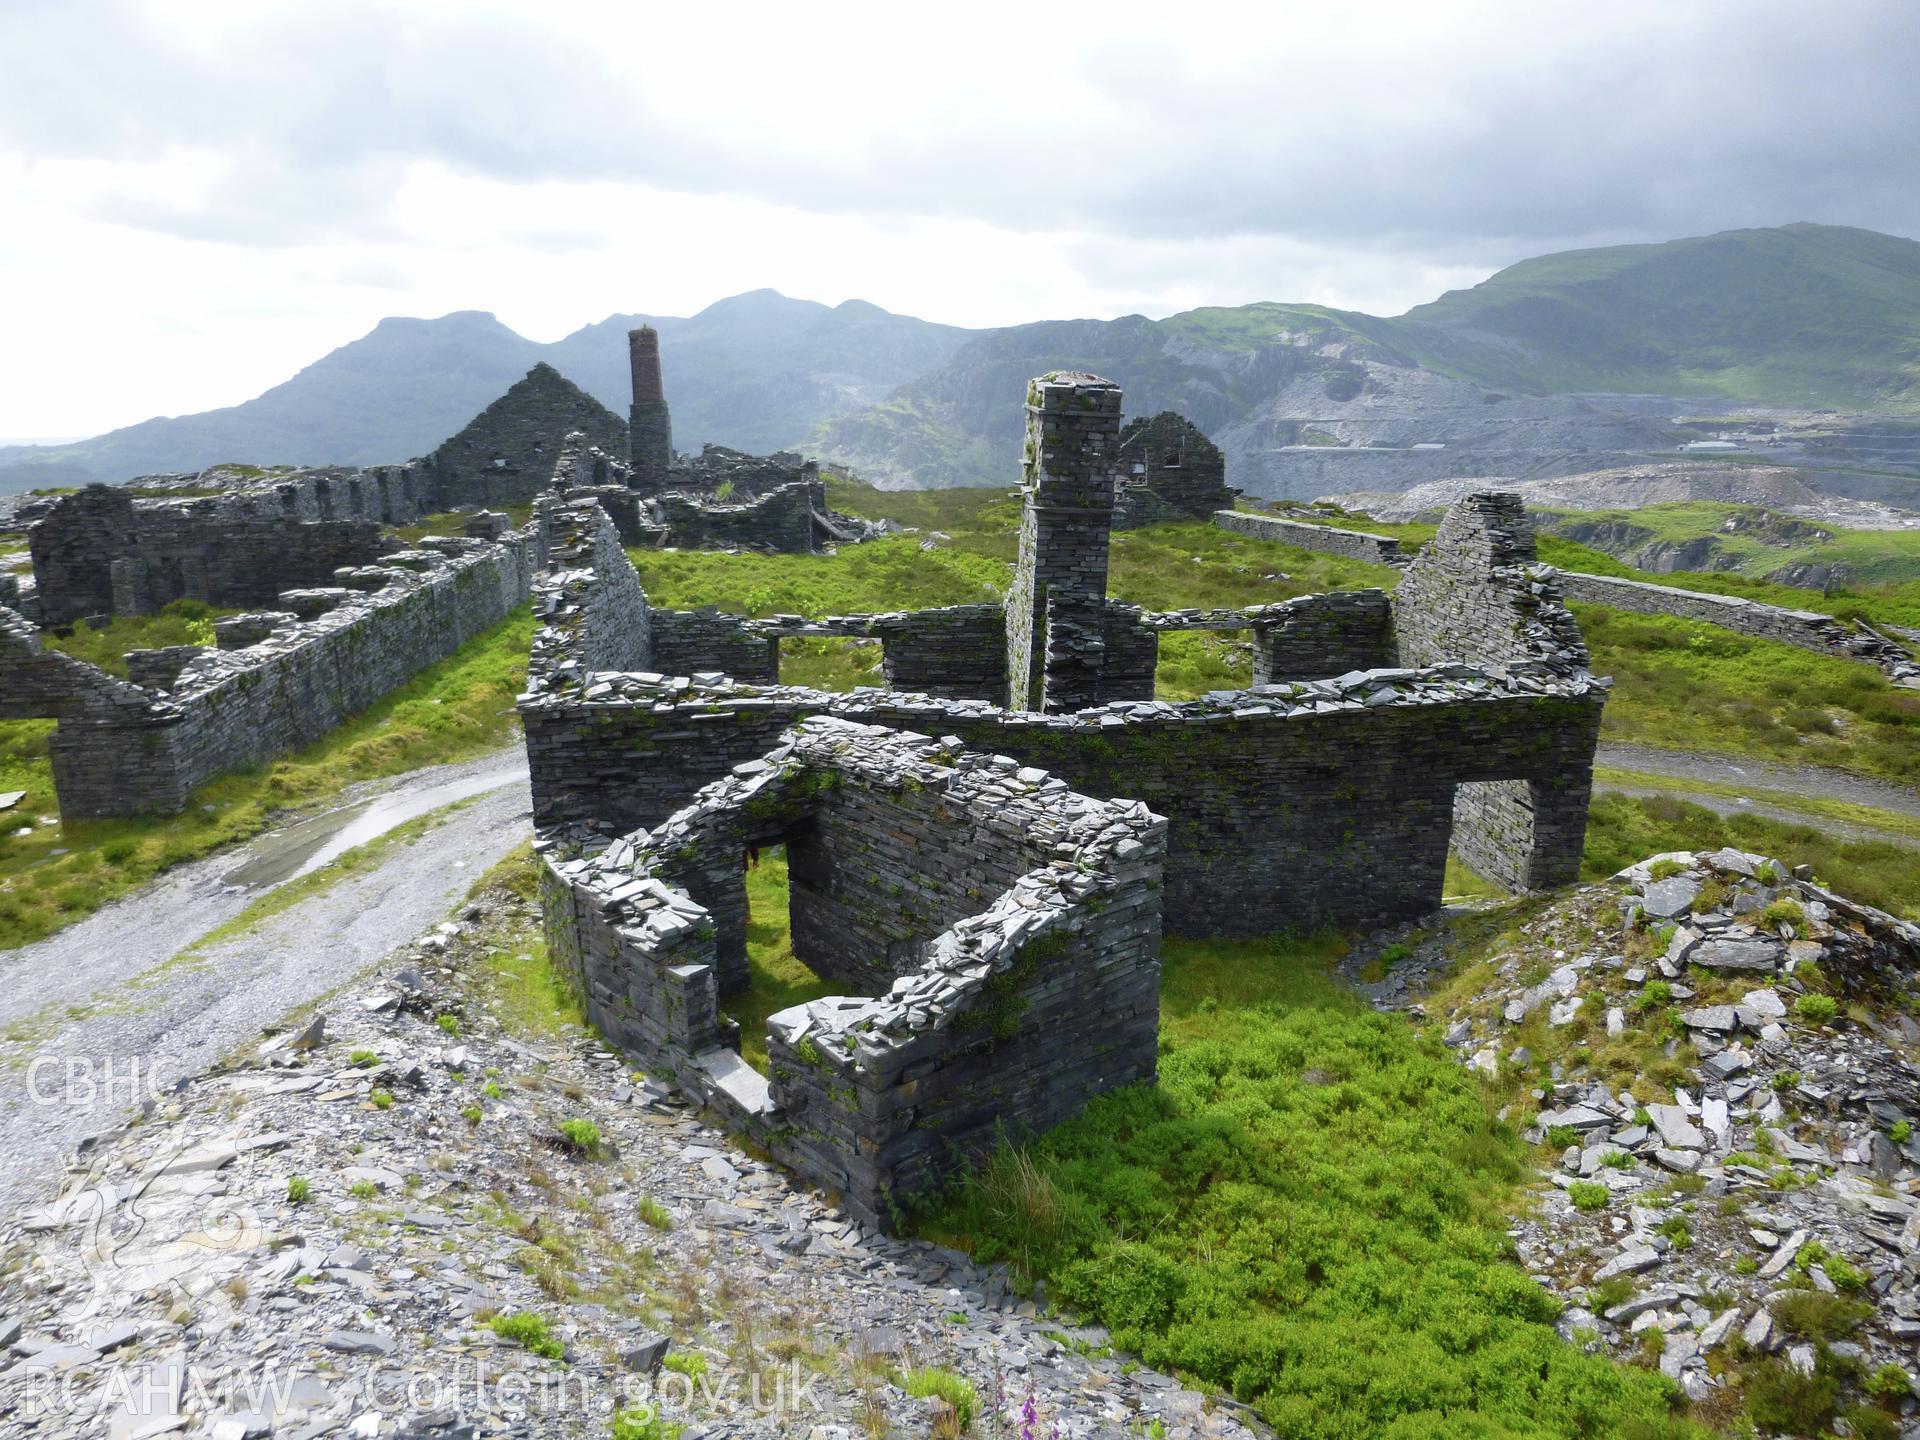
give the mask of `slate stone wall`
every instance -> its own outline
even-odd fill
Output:
[[[910,1199],[938,1185],[1001,1137],[1050,1128],[1106,1089],[1153,1078],[1157,1048],[1160,934],[1155,900],[1166,826],[1142,805],[1079,796],[1045,773],[918,735],[817,720],[792,732],[653,831],[582,850],[562,837],[543,835],[543,894],[557,959],[603,1034],[651,1067],[671,1069],[694,1094],[808,1177],[837,1190],[865,1222],[889,1228]],[[797,938],[831,974],[885,994],[834,996],[778,1013],[768,1022],[769,1082],[740,1072],[736,1028],[715,1001],[745,977],[740,847],[753,837],[779,833],[799,838],[792,902]]]
[[[561,448],[570,431],[582,433],[590,445],[619,454],[626,451],[628,427],[619,417],[543,361],[435,451],[429,461],[435,510],[465,505],[525,505],[550,486]]]
[[[1590,659],[1577,625],[1562,602],[1560,573],[1537,563],[1532,527],[1517,494],[1484,492],[1466,496],[1449,507],[1433,542],[1414,558],[1393,595],[1396,640],[1402,665],[1421,665],[1460,661],[1497,670],[1538,666],[1560,674],[1585,673]]]
[[[659,533],[654,543],[687,548],[740,548],[804,554],[815,551],[813,514],[825,510],[824,487],[816,480],[783,484],[739,503],[723,503],[680,492],[661,493],[645,506],[651,524]]]
[[[1385,591],[1369,590],[1304,596],[1248,612],[1255,617],[1253,683],[1257,685],[1391,666],[1396,655],[1392,607]]]
[[[1210,518],[1217,510],[1230,510],[1238,492],[1225,483],[1225,456],[1196,425],[1174,412],[1164,411],[1150,418],[1140,417],[1128,423],[1119,436],[1119,482],[1113,524],[1116,529],[1131,529],[1159,522]]]
[[[448,540],[439,551],[420,551],[422,569],[389,569],[383,589],[359,593],[311,621],[284,623],[255,646],[234,650],[207,649],[177,668],[165,652],[144,652],[155,657],[154,676],[175,669],[167,692],[125,688],[133,693],[109,712],[88,698],[72,713],[49,709],[62,718],[50,742],[54,777],[63,815],[73,818],[179,812],[192,791],[210,779],[309,744],[500,620],[528,594],[528,536],[522,532],[497,545]]]
[[[1221,528],[1254,538],[1279,542],[1305,549],[1337,554],[1375,564],[1398,565],[1405,563],[1398,539],[1238,511],[1223,508],[1214,512],[1212,521]]]
[[[86,718],[102,722],[139,725],[167,707],[143,689],[60,652],[45,649],[40,634],[22,615],[0,606],[0,720],[47,718]]]
[[[397,477],[385,483],[372,474],[341,477],[318,475],[232,496],[175,499],[136,499],[120,488],[94,484],[61,499],[29,533],[42,624],[54,629],[86,616],[150,613],[177,599],[193,599],[224,607],[267,605],[288,587],[325,585],[338,568],[370,564],[395,545],[382,537],[380,519],[361,518],[309,518],[325,511],[410,510],[419,502],[410,471],[404,486]]]
[[[1449,837],[1467,846],[1492,875],[1539,889],[1577,879],[1604,684],[1534,675],[1491,676],[1463,665],[1421,671],[1384,670],[1264,687],[1185,704],[1129,702],[1062,717],[1039,717],[983,703],[874,692],[849,695],[671,679],[594,677],[595,700],[561,686],[523,699],[537,826],[588,821],[622,830],[660,823],[698,786],[769,749],[786,726],[822,714],[946,735],[1056,772],[1079,792],[1139,799],[1170,820],[1165,900],[1167,929],[1189,935],[1247,935],[1326,924],[1367,926],[1428,913],[1439,901]],[[1466,783],[1525,780],[1528,826],[1518,831],[1505,813],[1483,840],[1456,831],[1456,792]],[[1479,825],[1482,814],[1469,808],[1459,819]]]
[[[1835,657],[1863,660],[1883,670],[1891,681],[1908,685],[1920,683],[1920,666],[1904,648],[1873,633],[1854,629],[1832,617],[1818,613],[1784,608],[1736,597],[1705,594],[1630,579],[1561,572],[1559,581],[1568,600],[1601,604],[1637,613],[1667,615],[1718,625],[1740,633]]]

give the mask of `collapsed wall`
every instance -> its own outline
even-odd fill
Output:
[[[1736,632],[1835,657],[1861,660],[1879,667],[1894,684],[1920,687],[1920,664],[1901,646],[1869,630],[1855,629],[1828,615],[1775,606],[1738,597],[1709,594],[1629,579],[1565,572],[1560,579],[1567,598],[1637,613],[1667,615],[1717,625]]]
[[[694,788],[763,753],[787,726],[815,714],[926,731],[1047,768],[1081,792],[1140,799],[1170,820],[1164,913],[1168,930],[1181,935],[1253,935],[1325,925],[1369,926],[1426,914],[1440,901],[1449,842],[1473,853],[1480,874],[1518,891],[1566,884],[1577,878],[1604,687],[1599,682],[1525,676],[1495,678],[1468,666],[1369,670],[1330,680],[1289,682],[1196,702],[1131,702],[1065,716],[1021,715],[984,702],[876,692],[835,695],[797,688],[737,684],[719,677],[594,674],[585,688],[543,686],[523,699],[537,826],[586,821],[624,831],[660,823]],[[1525,825],[1477,836],[1472,815],[1456,823],[1455,794],[1468,783],[1514,781],[1527,795]]]
[[[1156,893],[1166,823],[1136,802],[1100,802],[1017,762],[914,734],[815,719],[777,736],[767,753],[706,788],[656,830],[585,848],[563,837],[543,837],[542,891],[555,960],[603,1036],[681,1083],[802,1173],[835,1190],[864,1222],[888,1228],[909,1200],[933,1191],[1004,1135],[1037,1132],[1071,1117],[1096,1093],[1153,1077],[1157,1044],[1160,931]],[[768,1021],[769,1078],[764,1083],[738,1060],[738,1027],[721,1012],[720,999],[746,988],[744,853],[774,842],[788,846],[794,952],[823,978],[851,991],[781,1011]]]
[[[537,629],[521,713],[525,723],[550,951],[599,1030],[880,1226],[1010,1129],[1023,1134],[1060,1122],[1101,1090],[1153,1074],[1160,932],[1221,937],[1379,924],[1424,915],[1440,903],[1450,847],[1509,890],[1546,889],[1578,878],[1605,684],[1588,672],[1586,649],[1505,496],[1475,495],[1457,507],[1392,601],[1379,590],[1303,598],[1253,609],[1149,613],[1105,595],[1119,390],[1096,376],[1052,374],[1030,386],[1021,545],[1007,604],[877,616],[759,618],[651,610],[609,517],[590,494],[544,503],[539,514],[559,567],[536,584]],[[745,1066],[722,997],[749,988],[743,855],[770,843],[788,847],[793,952],[826,979],[862,991],[778,1012],[768,1024],[766,1081]],[[1181,704],[1151,700],[1158,635],[1168,629],[1252,630],[1257,683]],[[880,638],[891,689],[834,694],[778,684],[778,640],[791,635]]]
[[[41,624],[54,629],[87,617],[150,613],[175,600],[188,599],[225,607],[270,604],[284,588],[330,584],[335,569],[372,563],[397,544],[383,536],[381,527],[417,518],[427,497],[417,473],[408,467],[361,472],[313,471],[222,495],[178,498],[137,498],[122,488],[95,484],[60,499],[28,532]]]
[[[308,745],[505,617],[528,594],[530,533],[522,531],[496,544],[445,538],[384,557],[386,565],[343,570],[335,587],[283,591],[278,611],[223,623],[222,641],[242,648],[131,652],[127,663],[138,684],[118,681],[63,657],[59,675],[44,654],[33,666],[8,665],[0,675],[0,716],[49,715],[60,719],[49,746],[62,815],[73,819],[144,813],[179,813],[193,790],[216,777]],[[24,655],[16,636],[4,644]]]
[[[1563,604],[1563,578],[1558,571],[1538,563],[1532,525],[1517,494],[1479,491],[1450,505],[1432,542],[1413,559],[1393,595],[1396,638],[1402,663],[1420,666],[1469,655],[1477,663],[1500,670],[1538,666],[1562,673],[1585,673],[1590,657],[1576,622]]]

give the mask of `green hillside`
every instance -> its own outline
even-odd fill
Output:
[[[1483,383],[1543,392],[1614,391],[1709,395],[1782,406],[1920,410],[1920,242],[1859,229],[1798,224],[1664,242],[1567,252],[1519,262],[1469,290],[1452,291],[1389,322],[1350,317],[1363,331],[1400,346],[1430,367]]]

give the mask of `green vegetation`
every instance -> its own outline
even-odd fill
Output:
[[[1669,617],[1635,615],[1598,606],[1573,606],[1588,641],[1596,673],[1614,676],[1616,685],[1606,708],[1603,733],[1609,739],[1695,750],[1709,736],[1711,749],[1793,763],[1822,763],[1911,784],[1920,781],[1920,694],[1893,690],[1873,667],[1736,634],[1716,626]]]
[[[170,868],[262,831],[287,807],[325,799],[349,784],[481,755],[502,745],[517,729],[513,700],[523,687],[533,621],[524,608],[302,752],[202,786],[181,816],[38,823],[57,812],[47,747],[53,721],[0,721],[0,790],[25,789],[27,798],[0,821],[0,949],[30,943],[82,917]]]
[[[1912,410],[1920,407],[1920,368],[1909,342],[1920,321],[1920,243],[1859,229],[1795,223],[1671,241],[1564,252],[1522,261],[1469,289],[1452,291],[1393,320],[1342,314],[1340,319],[1435,369],[1493,385],[1535,392],[1602,391],[1712,395],[1786,406]],[[1767,306],[1752,305],[1753,295],[1769,296]]]
[[[349,1061],[352,1065],[359,1068],[368,1068],[380,1062],[376,1052],[368,1049],[356,1049],[350,1053]]]
[[[602,1137],[598,1125],[588,1119],[576,1117],[563,1120],[558,1127],[559,1134],[570,1150],[578,1154],[591,1156],[598,1152],[602,1144]]]
[[[429,535],[458,536],[464,533],[463,527],[474,511],[442,511],[423,517],[409,525],[388,527],[389,531],[400,539],[416,543]],[[530,522],[533,507],[530,503],[491,507],[495,512],[506,515],[511,528],[520,529]]]
[[[678,1440],[684,1432],[684,1426],[666,1421],[651,1406],[639,1406],[620,1410],[612,1418],[610,1433],[611,1440]]]
[[[1589,1182],[1574,1182],[1567,1188],[1568,1197],[1576,1209],[1583,1211],[1593,1211],[1604,1209],[1608,1204],[1610,1193],[1605,1185]]]
[[[552,1040],[573,1032],[586,1025],[584,1009],[559,972],[551,964],[543,935],[534,928],[504,936],[490,936],[480,975],[488,1006],[511,1035]],[[487,879],[503,878],[532,891],[536,881],[536,861],[529,846],[522,845],[508,855]],[[495,1101],[504,1097],[500,1085],[489,1079],[482,1093]]]
[[[1542,561],[1570,570],[1752,600],[1797,609],[1899,625],[1920,625],[1920,532],[1908,530],[1864,530],[1821,527],[1757,506],[1701,500],[1655,504],[1631,510],[1551,511],[1540,513],[1537,544]],[[1660,573],[1638,569],[1577,536],[1602,539],[1631,555],[1659,541],[1677,545],[1711,541],[1713,568]],[[1772,581],[1768,577],[1804,566],[1835,567],[1849,577],[1845,585],[1821,589]]]
[[[1582,873],[1589,879],[1602,879],[1659,851],[1710,850],[1729,845],[1772,856],[1789,865],[1809,864],[1821,881],[1852,897],[1909,918],[1920,919],[1920,871],[1911,848],[1887,842],[1838,840],[1816,825],[1787,823],[1744,813],[1723,817],[1704,807],[1668,797],[1633,797],[1603,792],[1594,796],[1586,837]]]
[[[784,847],[761,850],[757,863],[749,865],[745,878],[749,912],[747,945],[751,987],[746,992],[723,1000],[723,1008],[741,1027],[741,1056],[764,1074],[767,1069],[766,1024],[768,1017],[780,1010],[834,993],[836,988],[803,964],[793,953],[789,912],[789,876]]]
[[[126,655],[130,650],[192,645],[206,648],[215,645],[214,620],[239,612],[214,608],[198,601],[178,600],[153,615],[117,617],[97,629],[84,619],[76,623],[68,636],[50,632],[43,637],[46,648],[57,650],[115,675],[127,676]]]
[[[560,1340],[552,1335],[547,1320],[536,1312],[522,1311],[493,1316],[488,1326],[496,1336],[519,1344],[530,1353],[547,1358],[559,1360],[564,1357],[564,1348]]]
[[[308,1180],[299,1176],[293,1176],[288,1180],[286,1197],[289,1203],[298,1205],[306,1202],[311,1197],[311,1186]]]
[[[374,1088],[369,1095],[369,1101],[376,1110],[385,1111],[391,1108],[394,1102],[394,1096],[390,1091],[383,1088]]]
[[[935,1367],[923,1367],[912,1370],[904,1377],[903,1386],[909,1396],[924,1399],[937,1396],[952,1408],[960,1431],[968,1430],[979,1409],[978,1394],[972,1384],[963,1377],[951,1371]]]
[[[706,1356],[697,1352],[682,1351],[669,1354],[662,1361],[663,1368],[686,1376],[697,1381],[705,1377],[708,1372],[708,1364]]]
[[[1833,997],[1822,994],[1810,993],[1799,996],[1795,1004],[1795,1013],[1801,1019],[1813,1024],[1825,1024],[1834,1019],[1838,1012],[1838,1003]]]
[[[1553,1334],[1554,1301],[1510,1262],[1503,1215],[1527,1169],[1513,1131],[1491,1120],[1475,1084],[1437,1042],[1398,1018],[1373,1013],[1327,973],[1342,943],[1325,935],[1308,939],[1166,944],[1159,1085],[1104,1095],[1080,1117],[1023,1148],[1008,1145],[921,1217],[922,1229],[1047,1281],[1049,1293],[1088,1312],[1146,1360],[1228,1389],[1282,1433],[1310,1438],[1355,1435],[1646,1436],[1698,1433],[1672,1416],[1673,1388],[1660,1377],[1581,1354]]]
[[[637,1205],[637,1212],[641,1220],[651,1228],[664,1232],[671,1231],[673,1227],[672,1215],[663,1204],[652,1196],[643,1196]]]
[[[1806,920],[1804,910],[1797,902],[1790,900],[1776,900],[1766,905],[1761,912],[1761,920],[1764,925],[1775,928],[1789,926],[1797,929],[1805,926]]]

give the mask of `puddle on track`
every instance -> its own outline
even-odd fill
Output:
[[[253,843],[248,860],[220,877],[223,884],[262,891],[314,872],[351,849],[375,839],[406,822],[453,803],[514,784],[526,784],[527,770],[518,756],[512,762],[494,766],[464,778],[406,792],[377,796],[315,816]]]

